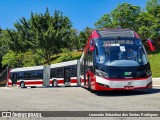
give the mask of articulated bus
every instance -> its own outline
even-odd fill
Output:
[[[142,41],[136,32],[133,31],[128,29],[105,29],[101,30],[94,30],[87,41],[87,43],[84,49],[82,56],[80,60],[80,69],[81,67],[80,73],[81,73],[80,77],[82,86],[87,88],[93,92],[95,91],[112,90],[124,90],[143,89],[152,88],[152,78],[151,73],[150,64],[148,60],[147,53],[142,43]],[[151,40],[148,39],[148,43],[151,50],[155,50],[154,46],[152,44]]]
[[[46,74],[50,73],[49,76],[50,78],[48,87],[49,86],[54,86],[52,87],[62,86],[66,86],[77,85],[77,60],[72,60],[74,61],[69,61],[55,64],[51,64],[49,67],[49,70],[47,71],[44,70],[44,66],[37,66],[29,67],[17,68],[10,70],[9,74],[8,75],[8,80],[7,85],[10,86],[17,85],[15,86],[20,86],[21,88],[30,87],[43,86],[44,82],[44,76],[46,76]]]

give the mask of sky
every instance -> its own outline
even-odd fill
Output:
[[[51,16],[54,12],[54,10],[59,10],[63,12],[63,15],[68,16],[70,19],[74,28],[78,30],[82,30],[87,26],[93,28],[96,21],[104,15],[104,14],[109,13],[115,8],[117,7],[117,5],[122,3],[127,2],[134,5],[140,6],[141,8],[145,8],[145,3],[146,5],[147,0],[0,0],[0,28],[4,29],[9,28],[14,28],[14,23],[20,19],[20,18],[24,17],[28,19],[30,18],[31,12],[36,13],[44,13],[47,7],[48,7],[51,14]]]

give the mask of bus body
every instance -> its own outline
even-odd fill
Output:
[[[148,59],[146,51],[139,36],[138,37],[137,33],[131,30],[125,29],[105,29],[103,30],[94,30],[88,40],[83,52],[82,56],[80,60],[80,64],[81,70],[80,69],[81,77],[81,84],[92,91],[115,90],[124,90],[143,89],[152,88],[152,81],[150,65]],[[134,55],[131,57],[132,53]]]
[[[8,80],[7,85],[10,86],[16,85],[22,87],[30,87],[43,86],[44,80],[44,74],[45,76],[46,72],[44,72],[44,66],[32,66],[34,67],[29,67],[17,68],[10,70],[9,74],[8,75]],[[74,61],[69,61],[55,64],[51,64],[49,67],[50,72],[48,73],[50,73],[49,77],[50,76],[49,86],[64,86],[77,85],[77,60],[72,60]]]

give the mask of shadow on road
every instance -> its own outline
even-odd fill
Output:
[[[95,95],[100,96],[116,96],[114,97],[119,96],[129,96],[144,95],[151,94],[160,93],[160,87],[159,89],[157,88],[151,88],[153,89],[142,90],[138,90],[126,91],[122,90],[124,91],[103,91],[94,93]]]
[[[80,86],[76,86],[72,85],[74,86],[60,86],[54,87],[50,86],[44,87],[28,87],[22,88],[18,87],[21,89],[35,89],[33,88],[37,89],[35,88],[46,89],[53,89],[57,88],[55,89],[59,88],[57,89],[62,88],[73,88],[78,87]]]

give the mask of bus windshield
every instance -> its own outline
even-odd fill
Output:
[[[140,39],[130,38],[120,38],[118,39],[98,39],[96,42],[96,53],[95,51],[96,57],[96,63],[103,65],[110,66],[122,67],[122,66],[126,67],[131,66],[139,66],[144,65],[148,63],[148,59],[147,54],[143,45]]]

